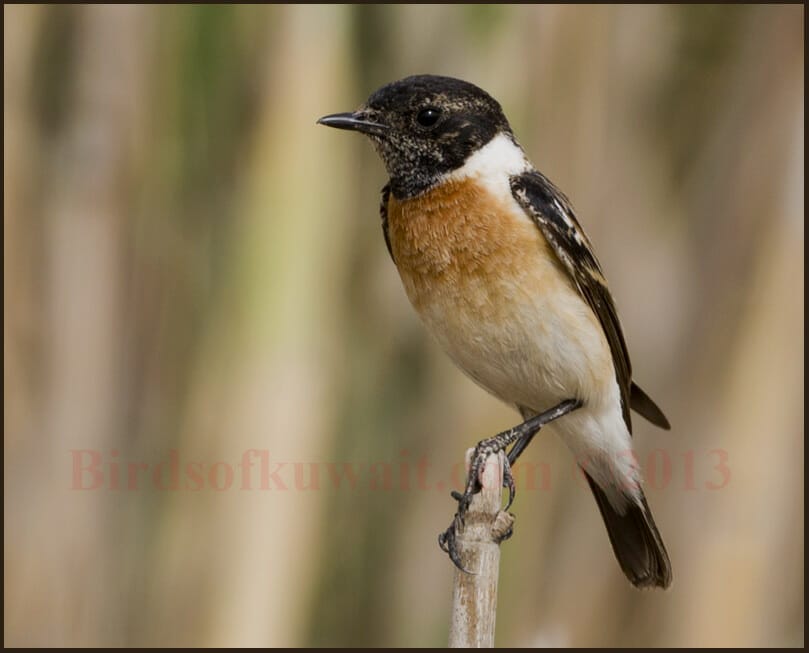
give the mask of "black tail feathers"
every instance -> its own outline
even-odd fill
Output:
[[[621,514],[612,506],[603,490],[587,474],[587,478],[605,523],[614,552],[623,571],[632,584],[639,588],[656,587],[667,588],[672,580],[671,564],[666,550],[642,491],[640,504],[628,498],[625,514]]]

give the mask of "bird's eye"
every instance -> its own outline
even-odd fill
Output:
[[[431,127],[435,125],[440,117],[440,110],[433,107],[429,107],[419,111],[416,117],[418,124],[424,127]]]

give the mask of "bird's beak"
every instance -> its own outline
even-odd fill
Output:
[[[371,135],[381,136],[388,130],[387,126],[382,124],[367,120],[367,116],[360,111],[352,113],[340,113],[328,115],[321,118],[316,123],[340,129],[352,130]]]

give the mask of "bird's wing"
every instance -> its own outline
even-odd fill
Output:
[[[567,198],[545,177],[537,171],[532,171],[512,177],[510,183],[513,196],[540,229],[566,270],[581,295],[587,302],[599,320],[609,344],[614,364],[616,377],[621,394],[623,417],[631,434],[630,404],[632,388],[630,359],[615,306],[599,263],[594,255],[591,244],[577,220]]]
[[[388,226],[388,204],[390,196],[390,183],[388,183],[381,190],[380,214],[381,222],[385,243],[392,260],[395,262],[390,241]]]

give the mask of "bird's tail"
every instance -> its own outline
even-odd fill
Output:
[[[638,488],[640,501],[627,497],[625,511],[622,515],[610,502],[604,492],[588,474],[585,474],[604,520],[615,555],[623,571],[632,584],[638,588],[657,587],[665,588],[670,585],[672,578],[671,564],[661,537],[656,526],[642,490]]]

